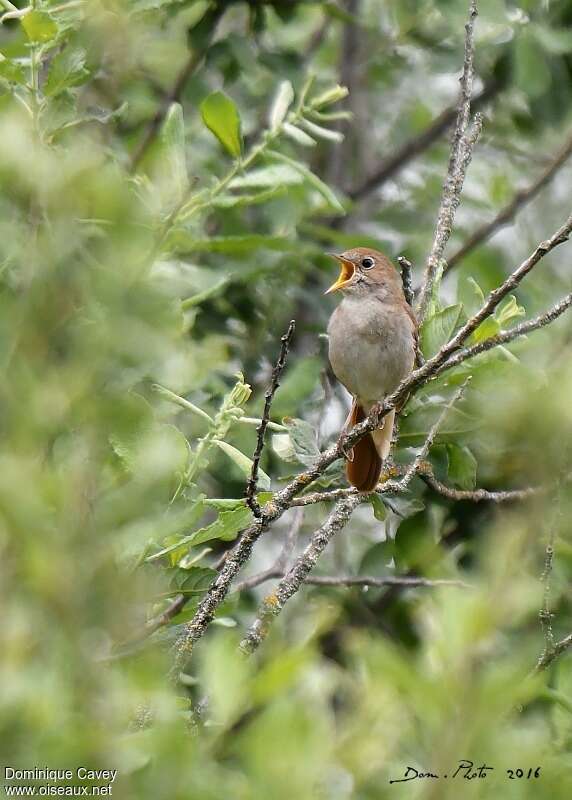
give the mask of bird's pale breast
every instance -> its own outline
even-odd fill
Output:
[[[412,371],[414,360],[414,345],[413,322],[403,307],[374,298],[360,298],[345,297],[333,313],[328,327],[330,363],[336,376],[363,405],[368,407],[393,391],[404,377]]]

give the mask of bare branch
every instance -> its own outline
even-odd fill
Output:
[[[256,619],[241,642],[241,649],[247,653],[253,652],[261,643],[267,634],[272,621],[280,612],[286,603],[298,590],[316,563],[319,557],[333,536],[346,525],[360,501],[357,495],[339,500],[325,523],[314,533],[310,542],[303,552],[280,582],[275,592],[267,596],[263,602]]]
[[[389,180],[412,160],[424,152],[442,136],[455,121],[457,114],[457,103],[447,108],[418,136],[407,142],[381,163],[381,165],[360,184],[346,193],[353,201],[359,201],[373,191],[378,189]],[[491,79],[485,86],[482,92],[473,99],[472,106],[475,110],[483,105],[499,93],[502,84],[495,79]]]
[[[259,465],[264,445],[264,438],[269,419],[272,402],[275,394],[280,384],[280,378],[284,369],[289,347],[295,328],[295,320],[291,320],[287,331],[281,338],[281,347],[277,361],[272,371],[271,383],[265,394],[265,402],[262,417],[257,429],[257,441],[253,457],[251,473],[246,486],[245,500],[255,516],[259,518],[263,515],[256,499],[257,486]]]
[[[309,585],[339,587],[350,587],[354,586],[361,587],[382,588],[388,586],[394,586],[408,588],[451,586],[463,588],[470,588],[470,584],[455,579],[430,579],[412,576],[388,576],[384,577],[370,576],[310,576],[305,579],[304,584]],[[236,586],[236,591],[248,588],[253,588],[269,580],[283,578],[286,573],[274,570],[258,574]]]
[[[456,211],[459,205],[466,170],[470,161],[473,147],[480,130],[482,120],[478,119],[472,133],[467,135],[470,119],[470,105],[473,79],[474,41],[474,25],[478,13],[476,0],[470,0],[468,21],[465,27],[465,46],[463,72],[460,81],[460,91],[456,124],[452,141],[448,168],[443,190],[432,247],[426,264],[423,284],[419,301],[419,321],[423,320],[427,312],[435,281],[446,246],[451,234]]]
[[[498,230],[512,222],[518,211],[526,205],[549,183],[572,154],[572,135],[560,149],[540,176],[528,187],[517,192],[509,203],[489,222],[478,228],[469,238],[447,261],[445,272],[453,268],[471,252],[493,236]]]

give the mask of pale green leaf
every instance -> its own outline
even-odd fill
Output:
[[[313,147],[316,145],[316,141],[306,133],[296,126],[289,123],[284,123],[283,128],[285,134],[294,141],[302,146]]]
[[[237,158],[241,155],[242,147],[241,123],[237,108],[233,101],[222,92],[216,91],[207,96],[200,105],[201,116],[204,123],[230,154]]]
[[[477,328],[470,338],[470,343],[479,343],[495,336],[499,334],[501,330],[501,326],[496,318],[492,317],[487,317]]]
[[[86,68],[86,55],[84,49],[68,47],[53,58],[44,87],[44,93],[50,97],[55,95],[69,88],[83,83],[89,76],[89,72]]]
[[[45,43],[54,39],[58,33],[58,27],[54,19],[49,13],[37,10],[33,10],[21,17],[21,23],[26,33],[29,40],[34,43]]]
[[[303,183],[304,178],[298,170],[284,164],[275,164],[264,167],[251,170],[244,175],[235,177],[229,184],[230,189],[251,189],[269,187],[274,188],[278,185],[286,186],[299,184]]]
[[[283,422],[288,429],[292,447],[298,460],[307,466],[312,465],[320,455],[320,451],[317,442],[317,437],[316,432],[310,423],[302,419],[285,417]]]
[[[430,317],[422,324],[420,334],[422,351],[426,358],[433,356],[451,337],[458,323],[462,310],[462,304],[455,304],[438,311]]]
[[[327,140],[337,142],[343,142],[344,136],[340,131],[328,129],[314,123],[307,119],[301,120],[301,125],[313,135],[313,136]]]
[[[276,151],[268,150],[267,156],[282,163],[286,164],[295,170],[299,172],[310,185],[319,192],[331,208],[339,213],[344,213],[344,208],[334,192],[329,186],[322,181],[304,165]]]
[[[270,111],[269,120],[270,128],[273,132],[281,125],[285,118],[289,108],[294,98],[294,91],[290,81],[283,81],[279,86],[277,94]]]
[[[182,106],[178,103],[173,103],[169,108],[161,132],[161,142],[166,163],[174,189],[174,200],[181,201],[189,189],[189,184],[186,163],[185,140],[185,130]]]
[[[220,448],[239,468],[247,478],[250,477],[252,466],[252,460],[232,445],[221,440],[214,440],[214,444]],[[269,489],[271,484],[270,478],[260,467],[258,470],[258,484],[265,489]]]
[[[460,446],[455,443],[447,443],[448,461],[448,477],[452,483],[462,489],[472,490],[476,484],[477,461],[469,448],[465,446]]]
[[[272,448],[281,459],[287,462],[292,462],[297,461],[296,451],[295,450],[291,438],[289,434],[276,434],[272,436]]]
[[[514,295],[510,295],[502,306],[498,308],[495,316],[501,328],[504,327],[515,319],[525,316],[525,308],[519,305]]]
[[[337,102],[345,98],[350,93],[346,87],[337,84],[336,86],[329,89],[312,99],[311,104],[312,108],[321,108]]]

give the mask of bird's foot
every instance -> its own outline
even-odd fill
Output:
[[[338,443],[341,451],[345,459],[350,462],[353,462],[354,458],[354,452],[353,448],[346,445],[347,434],[345,431],[340,435]]]

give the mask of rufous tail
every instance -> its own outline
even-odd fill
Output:
[[[383,461],[389,454],[393,432],[394,418],[394,409],[384,417],[382,427],[363,437],[353,448],[352,452],[353,456],[346,463],[346,472],[348,481],[360,491],[372,491],[378,483],[382,468]],[[346,425],[349,429],[366,418],[366,413],[361,405],[354,399],[352,407]]]

